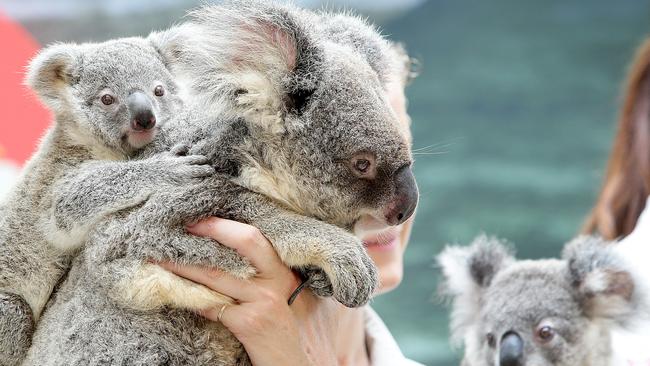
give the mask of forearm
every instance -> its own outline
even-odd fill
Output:
[[[65,176],[53,189],[52,202],[52,219],[55,226],[59,231],[70,233],[78,231],[83,227],[89,227],[104,215],[137,205],[145,201],[154,188],[153,179],[142,179],[149,173],[143,161],[129,161],[127,162],[93,162],[82,165]]]
[[[203,156],[181,156],[174,149],[170,152],[164,152],[146,159],[114,162],[90,162],[82,165],[68,174],[54,188],[52,202],[52,220],[57,230],[69,235],[81,236],[99,219],[109,214],[114,213],[143,204],[154,191],[177,190],[202,180],[206,177],[214,174],[214,170]]]

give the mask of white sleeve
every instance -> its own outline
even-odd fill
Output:
[[[615,328],[612,332],[612,347],[613,355],[611,365],[650,365],[650,325],[650,313],[648,309],[650,304],[650,259],[650,199],[638,220],[635,228],[631,234],[621,240],[616,246],[617,252],[622,255],[631,267],[636,289],[641,296],[640,301],[646,304],[639,307],[634,318],[623,328]]]
[[[368,350],[371,366],[425,366],[421,364],[406,358],[402,353],[397,343],[384,323],[374,310],[368,306],[364,309],[365,315],[366,345]]]
[[[650,267],[648,264],[650,261],[650,198],[644,210],[641,214],[633,231],[626,237],[619,241],[617,245],[617,252],[621,255],[634,267],[636,274],[641,282],[645,282],[650,285]],[[650,290],[650,286],[646,289]]]

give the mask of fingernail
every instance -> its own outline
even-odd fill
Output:
[[[200,236],[206,236],[209,231],[209,225],[203,221],[190,226],[186,226],[186,231],[191,234],[193,235]]]

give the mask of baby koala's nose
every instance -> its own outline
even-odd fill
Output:
[[[155,126],[156,122],[155,116],[154,116],[152,111],[143,111],[135,116],[133,123],[133,128],[136,130],[150,130]]]
[[[499,357],[499,366],[519,366],[523,365],[523,341],[519,335],[516,332],[512,331],[505,334],[502,339],[500,344]]]
[[[156,120],[152,104],[148,97],[144,93],[137,91],[130,94],[127,100],[128,107],[131,117],[131,128],[137,131],[151,130],[156,124]]]

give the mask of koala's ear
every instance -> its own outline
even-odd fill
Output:
[[[569,279],[586,314],[593,318],[607,318],[617,320],[622,320],[629,314],[634,311],[637,296],[633,277],[622,258],[618,256],[608,243],[597,237],[583,236],[575,239],[566,245],[562,257],[567,261]]]
[[[170,69],[177,65],[181,62],[183,55],[183,47],[189,40],[188,38],[191,32],[188,28],[192,26],[189,24],[181,24],[162,31],[155,31],[149,34],[147,38],[154,48],[157,50],[164,65]]]
[[[499,240],[482,235],[476,238],[471,245],[466,247],[454,246],[447,247],[441,254],[437,256],[437,261],[442,270],[443,280],[439,290],[440,295],[453,298],[451,326],[452,330],[452,339],[457,342],[461,341],[467,328],[476,322],[479,311],[480,303],[483,292],[491,283],[497,273],[505,268],[515,261],[512,251],[509,246]]]
[[[363,18],[349,14],[321,14],[323,24],[322,29],[328,38],[334,42],[346,45],[352,48],[365,57],[366,61],[377,74],[384,83],[391,81],[394,77],[395,71],[404,66],[398,64],[402,61],[397,58],[395,52],[397,50],[392,50],[393,44],[381,36],[379,31],[375,26],[370,24]]]
[[[320,52],[315,41],[298,17],[300,11],[288,5],[251,1],[231,1],[224,5],[203,7],[191,12],[192,22],[181,31],[190,35],[183,43],[180,51],[181,61],[203,80],[194,86],[194,90],[206,90],[208,82],[212,84],[208,90],[214,90],[216,84],[228,85],[229,89],[224,93],[235,99],[237,107],[253,112],[262,110],[267,111],[266,117],[280,113],[301,113],[309,101],[320,79],[317,64],[321,62]],[[224,92],[215,90],[215,94]]]
[[[28,66],[25,80],[25,84],[35,91],[46,105],[55,108],[65,93],[65,89],[76,82],[78,78],[78,72],[81,59],[81,55],[80,46],[72,44],[55,44],[44,49],[35,57],[32,60]]]

